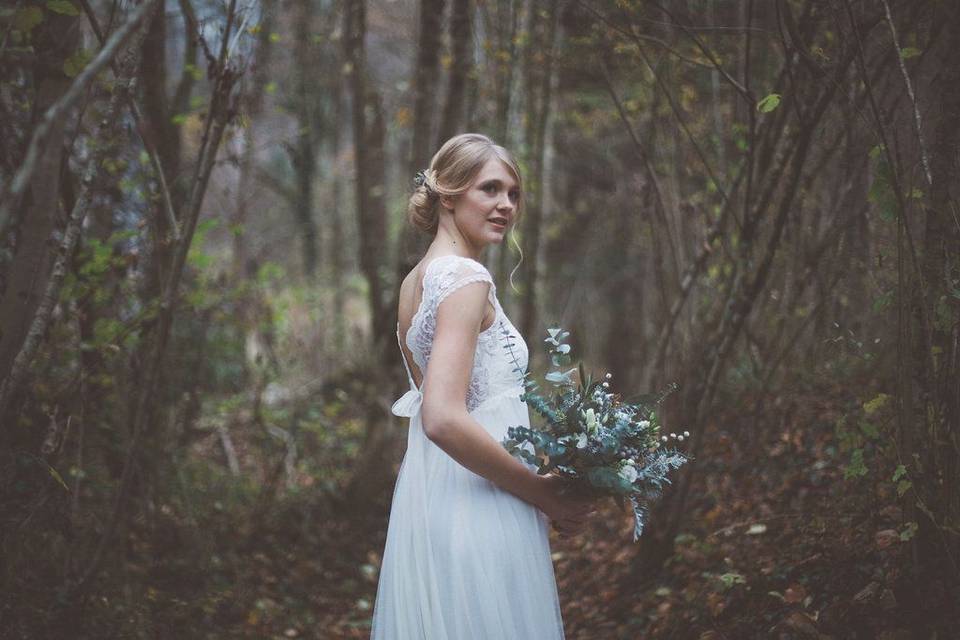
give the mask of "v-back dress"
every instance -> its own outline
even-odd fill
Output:
[[[392,413],[409,418],[407,447],[395,486],[372,621],[371,640],[553,640],[565,638],[549,541],[548,517],[535,507],[461,465],[424,435],[420,412],[422,396],[403,357],[411,389],[393,404]],[[528,407],[520,397],[524,390],[520,372],[528,366],[528,347],[500,306],[492,277],[480,262],[464,257],[446,254],[428,262],[423,279],[423,295],[405,339],[420,372],[427,371],[439,306],[450,293],[473,282],[489,282],[489,298],[497,313],[493,324],[479,334],[466,401],[467,410],[498,443],[505,437],[509,426],[530,426]]]

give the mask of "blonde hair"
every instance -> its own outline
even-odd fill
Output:
[[[476,133],[462,133],[447,140],[435,154],[424,174],[423,184],[416,187],[408,202],[407,213],[408,220],[420,230],[435,236],[439,222],[441,196],[456,196],[466,192],[483,167],[490,159],[497,158],[509,169],[517,183],[520,194],[517,205],[517,219],[522,212],[523,200],[522,180],[519,167],[511,153],[485,135]]]

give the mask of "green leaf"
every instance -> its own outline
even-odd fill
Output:
[[[897,483],[897,493],[900,498],[912,487],[912,482],[908,480],[902,480]]]
[[[865,476],[868,471],[863,459],[863,450],[858,448],[853,451],[850,463],[844,469],[844,479],[848,480],[853,478]]]
[[[900,532],[900,539],[903,541],[907,541],[911,539],[919,528],[917,522],[909,522],[904,530]]]
[[[79,49],[63,62],[63,71],[66,76],[72,78],[78,75],[89,62],[91,58],[91,53],[84,49]]]
[[[51,475],[65,490],[69,492],[69,489],[59,472],[51,466],[48,465],[48,469]]]
[[[771,93],[760,100],[757,104],[757,110],[763,113],[769,113],[776,109],[780,104],[782,96],[776,93]]]
[[[918,56],[922,53],[920,50],[914,47],[906,47],[900,50],[900,55],[902,59],[907,59]]]
[[[893,482],[897,482],[902,478],[907,475],[906,469],[903,464],[899,464],[896,469],[892,479]]]
[[[68,0],[47,0],[46,5],[48,9],[56,13],[71,16],[75,16],[80,15],[80,10]]]
[[[184,67],[184,71],[190,75],[193,80],[199,80],[203,78],[203,73],[198,67],[191,63],[187,63]]]
[[[891,397],[889,394],[881,393],[871,400],[863,404],[864,413],[868,416],[872,415],[887,405]]]
[[[727,573],[717,576],[726,589],[730,589],[737,584],[746,584],[746,579],[742,574],[732,573]]]

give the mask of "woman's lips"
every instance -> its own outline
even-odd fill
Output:
[[[501,223],[494,220],[489,221],[498,229],[501,230],[505,230],[506,226],[508,226],[504,223]]]

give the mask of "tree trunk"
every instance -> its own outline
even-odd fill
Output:
[[[956,184],[960,178],[957,161],[960,150],[960,49],[949,39],[941,42],[937,52],[940,56],[939,73],[931,84],[940,99],[930,148],[932,181],[923,237],[921,271],[928,306],[925,316],[931,319],[929,342],[933,358],[925,358],[926,341],[922,335],[926,328],[917,322],[913,328],[914,335],[909,349],[913,354],[914,378],[920,396],[913,401],[917,409],[910,423],[924,425],[919,438],[912,438],[922,461],[919,477],[925,479],[916,490],[939,523],[960,521],[960,366],[960,287],[950,281],[951,275],[960,273],[960,231],[957,220],[959,210]],[[921,560],[931,569],[929,563],[944,556],[936,551],[941,541],[949,547],[946,551],[955,559],[960,554],[960,538],[955,531],[947,534],[938,522],[926,519],[917,536],[916,549],[926,555]],[[956,34],[960,28],[960,8],[954,2],[939,6],[939,23],[944,25],[944,34]],[[912,305],[924,304],[919,295],[911,296]]]
[[[0,381],[10,374],[14,361],[21,349],[47,285],[54,259],[50,238],[62,214],[59,203],[61,169],[64,157],[63,136],[67,120],[66,114],[54,122],[38,159],[37,168],[30,182],[21,206],[14,214],[14,224],[19,223],[18,230],[1,240],[12,252],[12,257],[0,280]],[[73,81],[62,73],[64,63],[74,52],[79,41],[79,18],[52,13],[35,31],[37,56],[32,74],[36,81],[31,130],[35,128],[48,109],[65,93]]]
[[[258,117],[263,109],[265,88],[270,74],[273,48],[271,38],[274,22],[273,11],[265,10],[258,35],[255,56],[252,63],[252,80],[243,98],[245,103],[245,112],[249,119],[249,124],[243,129],[243,144],[237,191],[237,202],[232,221],[234,229],[233,242],[232,270],[235,281],[239,283],[247,275],[247,244],[248,232],[245,228],[249,203],[256,193],[254,171],[257,153],[258,135]]]
[[[295,31],[294,59],[295,65],[295,95],[293,99],[298,125],[296,142],[290,150],[290,155],[295,174],[295,194],[294,211],[300,237],[303,271],[308,280],[312,280],[316,275],[318,260],[318,232],[313,210],[313,186],[317,165],[316,140],[319,134],[320,120],[318,113],[320,99],[314,90],[316,81],[315,70],[319,67],[312,53],[313,21],[313,0],[298,0]]]
[[[413,82],[414,86],[413,126],[409,164],[403,184],[409,193],[413,188],[413,177],[419,171],[427,169],[432,156],[436,149],[431,149],[434,126],[435,95],[439,73],[439,57],[441,49],[441,20],[446,0],[421,0],[419,14],[419,32]],[[395,286],[392,297],[396,299],[399,294],[399,286],[425,251],[431,240],[407,222],[400,226],[395,273]]]
[[[448,139],[460,131],[463,120],[463,112],[467,79],[472,65],[472,11],[471,0],[453,0],[450,22],[450,32],[452,57],[446,101],[436,146],[438,148]]]
[[[528,209],[523,218],[523,252],[527,263],[527,287],[523,297],[520,322],[522,335],[538,335],[536,313],[539,270],[538,260],[546,195],[544,163],[546,148],[546,128],[549,117],[552,98],[551,92],[554,62],[557,50],[557,26],[560,10],[556,3],[550,3],[543,27],[545,31],[542,50],[544,55],[543,68],[536,81],[532,82],[532,69],[537,65],[533,51],[528,59],[528,85],[531,89],[527,98],[528,138],[531,150],[529,185],[528,193],[532,193]],[[533,10],[539,13],[539,5],[534,3]]]
[[[368,283],[368,300],[371,317],[371,339],[372,351],[379,362],[396,350],[388,349],[392,341],[394,323],[393,304],[385,303],[381,266],[385,258],[385,128],[380,100],[377,92],[367,87],[364,41],[366,29],[366,2],[348,3],[345,14],[346,59],[350,69],[354,142],[356,200],[360,246],[360,267]]]

